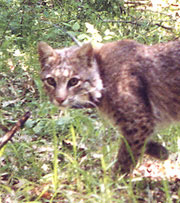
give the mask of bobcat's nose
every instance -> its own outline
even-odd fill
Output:
[[[66,97],[57,97],[55,98],[58,103],[61,104],[66,100]]]
[[[63,101],[64,103],[66,99],[67,99],[68,95],[66,88],[67,87],[60,87],[62,88],[57,88],[55,92],[55,99],[58,104],[59,105],[63,105]]]

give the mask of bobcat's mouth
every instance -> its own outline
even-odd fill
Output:
[[[71,108],[76,109],[91,108],[95,108],[97,106],[94,102],[88,101],[68,101],[70,100],[66,101],[65,99],[65,101],[61,103],[54,99],[52,102],[57,106],[62,109],[66,109]]]
[[[73,103],[72,102],[71,108],[77,109],[90,108],[96,108],[98,103],[99,103],[99,101],[92,99],[94,98],[90,95],[89,94],[89,99],[84,101],[77,101]]]
[[[95,108],[96,106],[96,105],[91,103],[88,103],[84,104],[75,104],[71,106],[71,108],[76,109],[90,108]]]

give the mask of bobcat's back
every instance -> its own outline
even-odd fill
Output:
[[[151,46],[146,46],[130,40],[121,41],[105,44],[97,53],[97,60],[99,64],[101,77],[107,94],[108,100],[112,105],[117,107],[120,103],[124,103],[123,99],[126,95],[129,99],[133,99],[133,95],[138,95],[139,99],[139,102],[144,103],[148,110],[152,112],[152,115],[156,121],[161,123],[180,120],[180,41],[176,41],[167,43],[163,43]],[[123,98],[121,98],[121,94],[123,94]]]

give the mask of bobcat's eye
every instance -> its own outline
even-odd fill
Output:
[[[71,78],[68,83],[68,87],[76,86],[78,84],[79,80],[80,79],[73,77],[75,78]]]
[[[54,78],[50,77],[49,76],[46,80],[47,83],[51,86],[56,87],[56,82]]]

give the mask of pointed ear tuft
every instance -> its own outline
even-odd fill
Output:
[[[84,44],[79,48],[77,52],[77,56],[81,58],[82,57],[83,58],[85,57],[88,58],[86,57],[91,58],[93,55],[93,48],[91,44],[92,43],[86,43]]]
[[[40,42],[39,41],[38,46],[39,60],[41,64],[42,69],[45,65],[46,65],[54,62],[57,58],[57,54],[55,50],[50,46],[46,43],[44,42]]]
[[[53,56],[54,52],[53,48],[46,43],[41,41],[41,42],[38,43],[38,48],[39,58],[41,59],[42,58],[46,58],[52,56]]]

